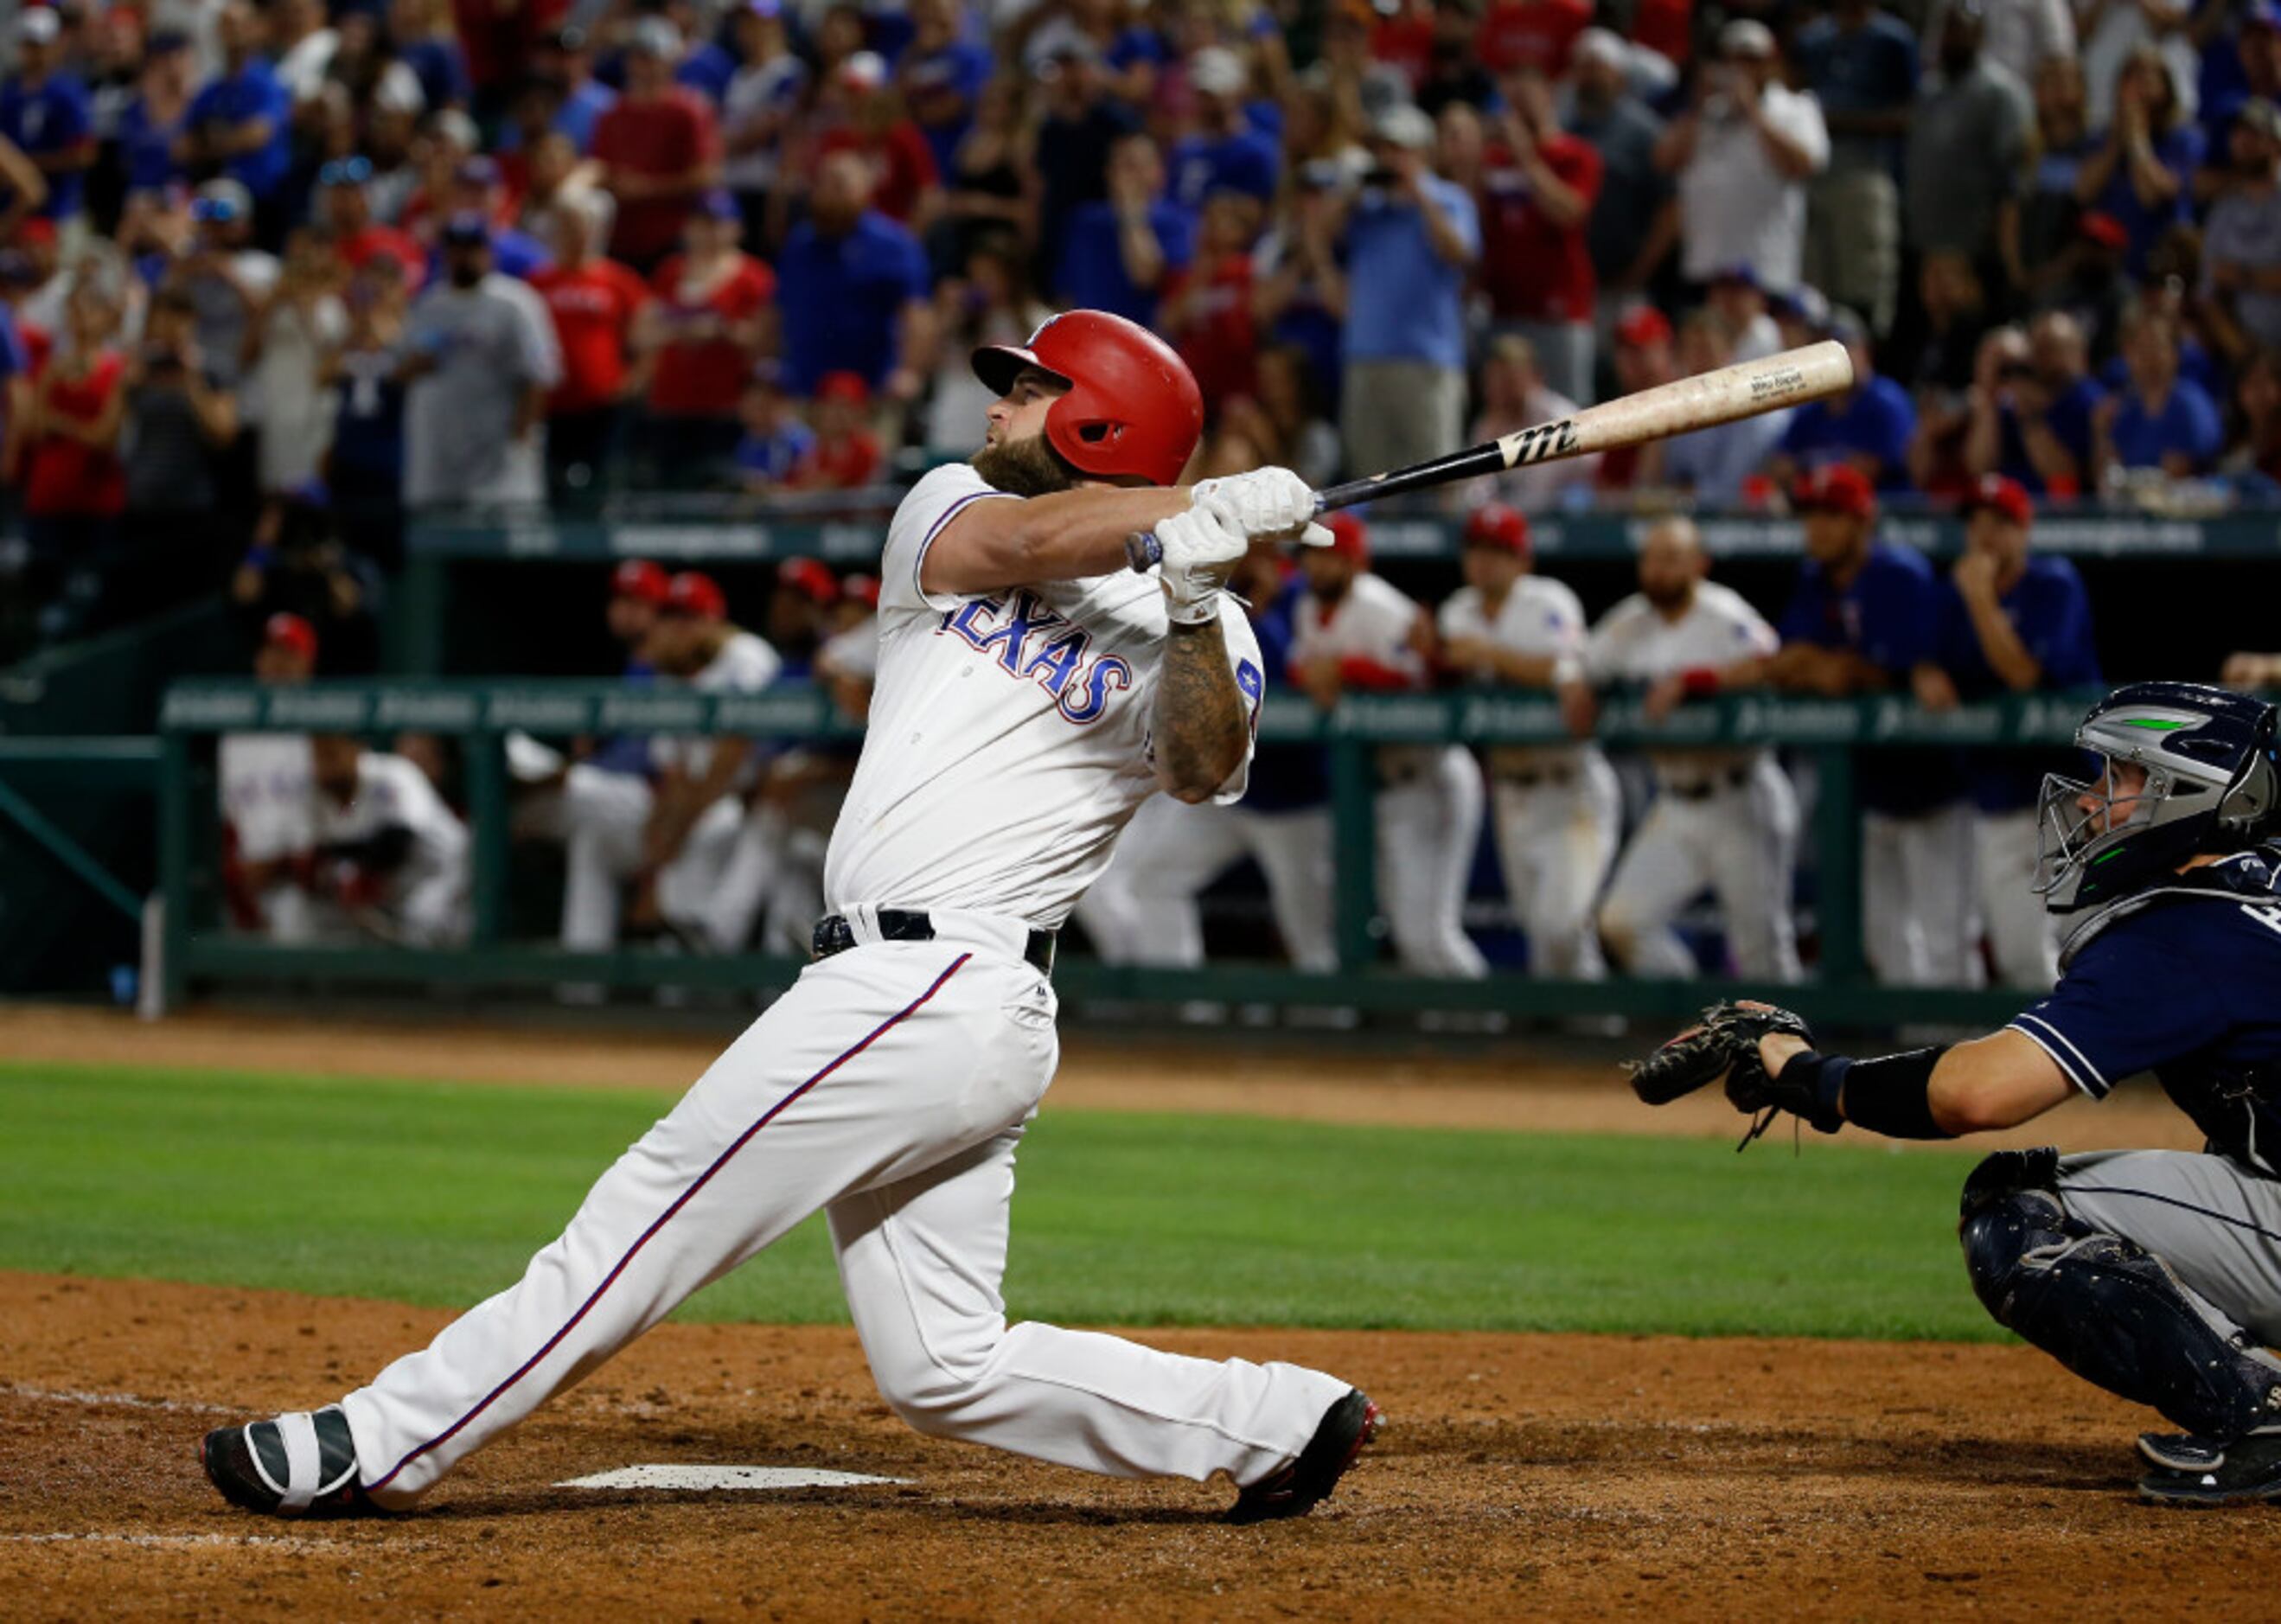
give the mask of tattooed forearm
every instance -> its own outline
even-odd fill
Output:
[[[1220,624],[1216,620],[1197,626],[1171,624],[1157,684],[1150,723],[1156,770],[1160,785],[1177,799],[1192,803],[1206,800],[1241,766],[1248,744],[1249,724],[1244,697],[1229,666]]]

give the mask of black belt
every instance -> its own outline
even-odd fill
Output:
[[[876,915],[880,939],[890,941],[912,942],[934,940],[937,933],[929,914],[918,910],[879,909]],[[818,921],[812,934],[812,957],[820,960],[850,949],[860,944],[847,917],[833,914]],[[1023,957],[1044,974],[1051,975],[1055,955],[1055,932],[1032,928],[1028,933]]]
[[[1749,781],[1751,770],[1746,767],[1738,767],[1721,774],[1690,784],[1663,784],[1664,792],[1683,800],[1703,801],[1725,790],[1744,787]]]
[[[1529,789],[1542,785],[1560,786],[1570,785],[1577,776],[1577,769],[1571,766],[1563,765],[1538,769],[1506,769],[1493,772],[1492,776],[1496,782],[1514,788]]]

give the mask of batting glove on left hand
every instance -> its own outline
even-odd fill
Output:
[[[1199,482],[1193,489],[1191,499],[1195,507],[1207,509],[1248,537],[1279,539],[1297,538],[1311,545],[1329,545],[1333,537],[1326,528],[1314,522],[1317,509],[1315,494],[1304,481],[1288,468],[1270,467],[1241,475]]]
[[[1171,619],[1180,625],[1207,624],[1218,617],[1219,594],[1231,571],[1249,549],[1249,537],[1210,509],[1197,507],[1157,522],[1154,533],[1162,553],[1158,573]]]

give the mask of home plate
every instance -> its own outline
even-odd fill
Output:
[[[639,1465],[558,1483],[555,1487],[607,1489],[777,1491],[823,1488],[907,1484],[910,1480],[814,1468],[684,1463]]]

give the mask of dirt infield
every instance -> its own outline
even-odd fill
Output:
[[[442,1316],[388,1304],[210,1288],[0,1275],[0,1613],[31,1620],[112,1612],[210,1617],[404,1616],[1362,1618],[1396,1616],[1813,1616],[2261,1613],[2271,1605],[2263,1562],[2281,1527],[2270,1512],[2198,1513],[2143,1508],[2128,1496],[2128,1438],[2140,1420],[2022,1349],[1531,1336],[1180,1332],[1156,1339],[1187,1352],[1297,1357],[1365,1380],[1394,1421],[1336,1497],[1306,1522],[1236,1530],[1214,1522],[1226,1487],[1108,1481],[915,1436],[884,1411],[847,1331],[670,1325],[471,1463],[409,1518],[282,1525],[234,1512],[210,1495],[192,1458],[197,1437],[224,1417],[335,1394],[437,1326]],[[564,1479],[647,1461],[814,1465],[909,1480],[908,1485],[779,1493],[658,1494],[551,1488]]]
[[[432,1333],[445,1316],[396,1304],[165,1284],[0,1274],[0,1617],[299,1617],[1267,1618],[1734,1616],[2177,1615],[2216,1607],[2261,1616],[2271,1605],[2264,1563],[2281,1535],[2274,1514],[2157,1512],[2132,1498],[2130,1438],[2148,1414],[2106,1399],[2027,1349],[1737,1340],[1243,1331],[1142,1333],[1184,1352],[1297,1359],[1349,1375],[1388,1405],[1393,1425],[1333,1502],[1303,1523],[1237,1530],[1215,1521],[1229,1488],[1108,1481],[913,1435],[884,1409],[846,1329],[669,1325],[470,1464],[407,1519],[295,1525],[251,1519],[220,1504],[198,1475],[194,1445],[208,1426],[336,1396]],[[1723,1106],[1645,1113],[1606,1067],[1241,1056],[1203,1066],[1079,1040],[1048,1109],[1139,1108],[1536,1130],[1733,1132]],[[715,1041],[198,1017],[151,1028],[99,1014],[0,1009],[0,1053],[24,1057],[679,1089],[710,1059]],[[603,1491],[555,1487],[567,1479],[653,1461],[816,1467],[909,1480],[904,1484],[776,1493]],[[2192,1142],[2177,1115],[2151,1097],[2062,1110],[2050,1135],[2070,1144]]]

